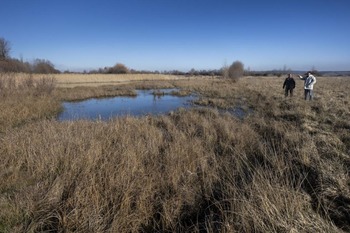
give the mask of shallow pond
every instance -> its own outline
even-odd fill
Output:
[[[94,98],[77,102],[63,102],[64,111],[59,114],[58,119],[60,121],[85,119],[96,120],[96,119],[107,120],[114,117],[129,115],[136,116],[166,114],[181,107],[183,108],[187,108],[191,107],[191,102],[194,98],[194,96],[188,96],[182,97],[171,95],[171,92],[179,90],[176,89],[163,89],[159,90],[156,90],[156,92],[164,93],[164,95],[154,95],[155,90],[137,90],[137,97],[127,97],[121,96],[109,98],[102,98],[98,99]]]

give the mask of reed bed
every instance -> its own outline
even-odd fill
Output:
[[[0,129],[0,133],[7,129],[19,126],[29,122],[41,119],[49,119],[56,115],[61,109],[61,104],[59,99],[52,98],[52,96],[56,86],[56,79],[52,76],[45,76],[39,78],[35,78],[31,75],[27,74],[18,75],[14,74],[0,74]]]
[[[162,116],[148,116],[139,118],[127,116],[104,121],[73,121],[61,122],[45,117],[35,117],[21,125],[7,126],[0,136],[0,232],[342,232],[350,231],[350,140],[349,136],[350,124],[349,90],[350,78],[320,77],[315,86],[315,101],[303,101],[302,81],[298,81],[294,98],[285,98],[282,87],[284,79],[275,77],[248,77],[235,83],[225,80],[173,80],[160,82],[147,82],[147,87],[163,86],[176,87],[199,95],[198,103],[208,107],[189,110],[181,109],[171,114]],[[242,119],[223,111],[240,105],[248,114]],[[59,101],[69,89],[57,88],[45,98]],[[133,90],[146,84],[141,81],[112,88]],[[6,105],[4,110],[9,111],[14,105]],[[26,96],[34,95],[37,91],[31,91]],[[89,89],[86,96],[94,95]],[[11,97],[16,98],[19,92]],[[29,118],[35,113],[31,112]]]

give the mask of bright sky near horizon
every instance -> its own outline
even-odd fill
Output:
[[[117,63],[122,63],[131,69],[156,71],[173,70],[189,71],[192,67],[197,70],[208,69],[219,69],[224,65],[228,65],[237,60],[242,61],[246,68],[254,71],[277,69],[307,70],[314,68],[320,71],[350,71],[350,0],[192,0],[29,0],[0,0],[0,36],[10,42],[11,46],[10,56],[28,61],[38,58],[50,60],[57,69],[75,71],[89,70],[112,66]]]

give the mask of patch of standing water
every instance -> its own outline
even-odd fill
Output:
[[[183,108],[187,108],[191,107],[191,102],[195,97],[191,95],[182,97],[171,95],[171,91],[177,91],[177,89],[163,89],[155,91],[158,93],[164,93],[164,95],[154,95],[155,90],[137,90],[137,97],[127,97],[121,96],[109,98],[104,98],[98,99],[94,98],[78,102],[64,102],[63,104],[64,110],[58,116],[59,121],[75,120],[84,119],[95,120],[99,119],[104,120],[108,120],[114,117],[117,117],[129,115],[133,116],[156,115],[168,113],[181,107]]]

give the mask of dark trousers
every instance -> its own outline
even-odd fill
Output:
[[[289,93],[291,98],[293,95],[293,88],[285,88],[285,97],[289,96],[288,95]]]
[[[309,89],[304,89],[305,99],[306,101],[307,99],[312,100],[313,98],[313,90]]]

